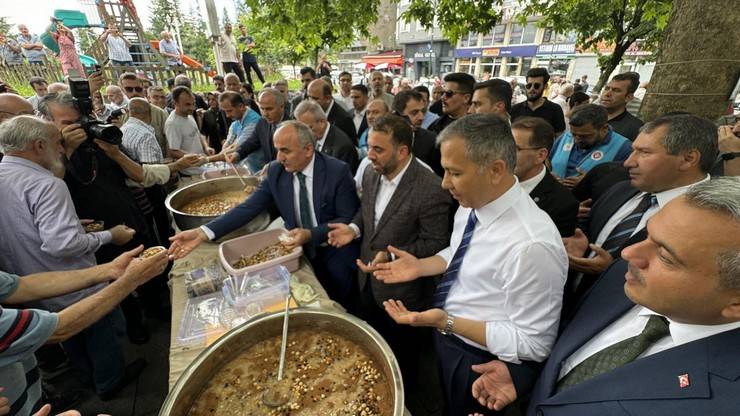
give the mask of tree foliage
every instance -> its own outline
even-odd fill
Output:
[[[150,17],[151,31],[158,39],[160,33],[165,30],[169,31],[173,31],[176,25],[182,24],[183,18],[180,8],[180,0],[152,0],[149,7],[150,9]]]
[[[245,0],[250,11],[248,17],[249,27],[257,38],[262,37],[263,45],[269,45],[288,49],[293,56],[302,57],[310,56],[315,59],[319,51],[326,48],[340,49],[351,45],[357,37],[366,38],[370,37],[369,26],[377,20],[379,1],[332,0]]]
[[[179,31],[183,52],[207,66],[214,66],[215,62],[212,47],[206,35],[206,24],[197,3],[185,12],[181,9],[181,0],[152,0],[150,7],[150,18],[151,30],[146,36],[159,40],[161,31],[169,31],[175,37],[176,27]]]
[[[0,33],[9,34],[10,30],[12,26],[11,24],[7,22],[7,17],[0,16]]]

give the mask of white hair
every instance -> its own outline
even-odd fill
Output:
[[[298,105],[294,111],[295,118],[297,119],[301,117],[304,113],[310,113],[316,121],[322,120],[326,120],[327,116],[326,114],[319,104],[311,100],[304,100]]]
[[[6,121],[0,125],[0,151],[7,154],[28,150],[29,146],[35,141],[40,139],[49,141],[51,128],[55,128],[54,125],[37,117],[28,115],[19,115]]]

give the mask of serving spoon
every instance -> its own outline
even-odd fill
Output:
[[[277,378],[277,382],[263,392],[262,400],[265,405],[273,408],[282,406],[287,403],[290,397],[290,388],[289,384],[283,381],[283,376],[285,361],[285,356],[287,344],[287,339],[289,315],[290,293],[286,298],[282,334],[279,365]]]

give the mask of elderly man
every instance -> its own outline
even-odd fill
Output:
[[[576,186],[582,179],[587,172],[597,165],[608,162],[626,160],[633,148],[630,141],[612,130],[607,121],[607,112],[603,107],[593,104],[588,104],[574,110],[569,121],[570,130],[558,138],[554,146],[550,157],[552,166],[552,172],[565,185],[570,188]]]
[[[29,79],[29,83],[35,94],[27,99],[33,107],[34,111],[38,111],[38,104],[41,99],[48,93],[48,84],[44,78],[34,76]]]
[[[494,79],[474,84],[475,85],[470,109],[472,113],[490,113],[498,116],[507,121],[510,119],[509,114],[511,107],[512,92],[510,84],[503,80],[499,79]]]
[[[222,34],[217,39],[216,44],[222,64],[224,73],[234,73],[239,77],[240,82],[244,82],[244,74],[239,62],[237,54],[237,43],[232,33],[232,26],[230,23],[226,23]]]
[[[326,114],[328,122],[342,130],[350,139],[353,144],[357,145],[357,135],[355,126],[351,116],[347,113],[341,105],[335,104],[337,103],[332,96],[332,89],[331,85],[320,79],[314,81],[309,84],[307,91],[308,98],[318,103]]]
[[[175,108],[173,112],[169,115],[165,124],[165,133],[167,138],[169,149],[169,156],[175,158],[179,158],[188,153],[204,155],[211,155],[215,153],[201,134],[196,122],[192,115],[195,101],[194,95],[187,87],[179,86],[172,91],[172,95]],[[201,173],[203,169],[196,167],[185,169],[181,174],[187,176],[197,175]]]
[[[291,237],[288,247],[302,246],[313,266],[317,276],[331,298],[350,308],[356,305],[356,267],[354,262],[360,252],[356,244],[339,249],[324,245],[329,231],[328,223],[349,223],[356,213],[359,203],[347,165],[325,154],[314,151],[315,137],[308,127],[298,121],[286,121],[275,131],[274,142],[278,152],[277,160],[268,165],[266,178],[252,195],[241,204],[215,220],[197,229],[181,232],[171,239],[170,253],[181,259],[204,241],[218,239],[252,220],[255,216],[272,206],[277,206]]]
[[[43,45],[38,35],[31,34],[25,24],[18,25],[19,34],[16,39],[23,51],[23,54],[30,64],[45,64],[46,54]]]
[[[161,55],[165,57],[166,63],[169,66],[175,66],[182,65],[182,55],[179,47],[173,38],[171,34],[167,31],[161,31],[161,38],[159,42],[159,51]]]
[[[441,98],[443,114],[429,126],[429,130],[437,134],[454,121],[466,115],[468,112],[474,90],[475,78],[469,74],[458,72],[448,74],[444,77],[445,85],[445,89]]]
[[[413,133],[412,148],[412,152],[418,159],[422,161],[441,177],[445,174],[440,163],[440,152],[436,145],[436,135],[433,133],[421,127],[424,119],[424,103],[423,98],[420,93],[412,90],[400,91],[394,98],[393,105],[393,112],[397,115],[404,117],[411,125]]]
[[[0,165],[0,193],[5,196],[3,203],[4,215],[0,215],[0,225],[5,233],[16,237],[0,239],[0,270],[23,275],[47,271],[68,270],[95,266],[95,253],[105,244],[123,245],[131,240],[136,231],[124,225],[118,225],[106,231],[85,233],[78,217],[68,187],[51,173],[62,165],[62,136],[54,125],[31,116],[18,116],[0,125],[0,145],[6,155]],[[115,328],[121,320],[120,311],[116,309],[80,334],[67,340],[64,344],[67,354],[74,366],[93,381],[98,395],[105,400],[110,399],[143,369],[143,362],[136,363],[131,372],[124,372],[123,353]],[[104,285],[97,285],[86,289],[36,302],[30,305],[55,313],[101,289]]]
[[[384,302],[385,309],[397,323],[436,328],[435,342],[449,416],[466,415],[483,409],[470,394],[474,378],[471,366],[497,359],[504,361],[513,373],[514,384],[531,381],[531,370],[524,362],[540,362],[545,360],[556,337],[567,267],[567,256],[557,229],[549,218],[519,185],[515,175],[516,147],[509,125],[498,117],[488,114],[476,114],[462,118],[449,126],[438,136],[445,175],[442,184],[461,205],[456,214],[450,246],[432,256],[420,259],[389,244],[388,249],[397,259],[377,266],[374,276],[386,284],[408,282],[444,273],[432,300],[433,308],[423,311],[409,311],[402,302],[390,299]]]
[[[556,138],[565,130],[564,114],[560,106],[549,101],[544,95],[544,91],[550,77],[547,68],[537,68],[532,68],[527,72],[526,79],[526,101],[521,102],[512,106],[511,111],[511,120],[514,121],[519,117],[524,116],[530,116],[543,118],[554,128]]]
[[[393,100],[393,96],[385,91],[385,78],[382,72],[378,71],[373,71],[370,75],[369,83],[371,90],[371,99],[380,99],[390,108],[392,105]]]
[[[122,89],[118,86],[114,85],[110,85],[106,87],[105,93],[108,103],[115,109],[123,108],[127,108],[128,104],[128,97],[125,96]]]
[[[334,157],[347,163],[352,173],[355,173],[359,162],[357,150],[347,135],[336,126],[329,123],[323,109],[317,103],[309,101],[303,101],[295,110],[296,121],[297,120],[305,124],[311,129],[314,134],[316,142],[315,149],[321,152]]]
[[[131,44],[126,38],[120,35],[118,28],[115,23],[111,23],[108,27],[102,34],[99,39],[99,41],[107,45],[108,52],[108,56],[112,64],[116,66],[129,66],[133,65],[133,59],[129,51]]]
[[[161,105],[161,98],[154,97],[164,93],[161,87],[158,92],[149,99],[154,98],[155,100],[155,105],[150,106],[150,119],[148,123],[153,127],[157,141],[161,149],[163,155],[166,155],[168,149],[165,135],[164,126],[168,116],[168,111],[156,104],[158,101]],[[119,76],[118,84],[120,88],[125,94],[127,99],[140,98],[144,98],[146,90],[142,84],[142,80],[136,74],[129,72],[125,72]],[[157,87],[149,87],[152,88],[159,88]]]
[[[48,85],[47,93],[49,94],[56,93],[69,93],[70,90],[68,85],[64,83],[59,82],[55,82]]]
[[[147,99],[152,105],[164,110],[168,112],[167,105],[166,94],[163,87],[156,86],[152,86],[147,89]]]
[[[22,48],[15,39],[10,38],[6,37],[5,33],[0,32],[0,59],[4,64],[9,66],[14,65],[23,64],[23,59]]]
[[[366,157],[368,153],[368,145],[367,141],[368,139],[369,129],[366,129],[360,138],[359,143],[359,156],[363,158],[355,176],[355,180],[359,191],[361,191],[362,176],[366,167],[370,162]],[[368,126],[372,126],[378,118],[390,112],[390,108],[380,99],[375,99],[368,103],[365,116],[366,115]]]
[[[632,141],[636,138],[643,123],[641,120],[630,113],[627,108],[628,104],[635,99],[634,94],[639,85],[639,74],[632,72],[615,75],[602,90],[599,100],[600,104],[607,110],[608,116],[608,123],[614,131]]]
[[[421,279],[403,284],[386,284],[372,277],[377,264],[390,261],[386,247],[393,244],[419,257],[431,256],[448,245],[449,237],[449,214],[452,203],[450,196],[441,188],[440,178],[414,160],[412,151],[413,131],[405,120],[395,115],[385,115],[376,120],[369,133],[369,157],[373,168],[368,167],[363,179],[363,191],[360,210],[350,224],[330,224],[329,243],[339,247],[361,238],[361,257],[358,261],[362,299],[361,315],[389,341],[401,367],[407,397],[424,389],[417,377],[421,362],[419,352],[421,344],[429,346],[431,342],[431,332],[399,325],[392,321],[383,309],[383,302],[389,299],[399,299],[410,309],[426,309],[430,306],[434,289],[433,279]]]
[[[740,178],[719,178],[696,185],[669,203],[649,221],[649,239],[624,248],[622,260],[613,263],[594,286],[555,345],[532,394],[528,411],[528,416],[543,415],[646,414],[658,416],[685,414],[728,416],[736,414],[740,404],[737,394],[740,373],[736,364],[740,358],[736,345],[740,344],[740,317],[736,300],[740,295],[738,259],[740,255],[738,236],[740,226]],[[500,409],[517,396],[528,392],[513,388],[505,367],[496,362],[475,368],[484,375],[474,384],[473,394],[490,408]]]
[[[129,119],[121,128],[123,135],[122,140],[122,144],[127,153],[132,159],[141,163],[161,163],[163,160],[163,153],[157,142],[154,129],[150,124],[151,118],[150,105],[144,98],[132,98],[129,103]]]
[[[574,94],[574,88],[573,84],[566,83],[561,85],[556,96],[552,100],[552,102],[560,106],[565,118],[566,125],[566,129],[568,128],[568,124],[569,120],[567,115],[570,111],[570,106],[568,102],[569,98]]]

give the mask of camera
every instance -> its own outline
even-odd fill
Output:
[[[118,145],[122,144],[122,132],[118,127],[112,124],[107,124],[100,121],[94,116],[93,105],[89,85],[87,80],[82,78],[69,78],[70,91],[75,101],[75,106],[81,115],[79,123],[86,133],[89,141],[95,139],[99,139],[111,144]]]

